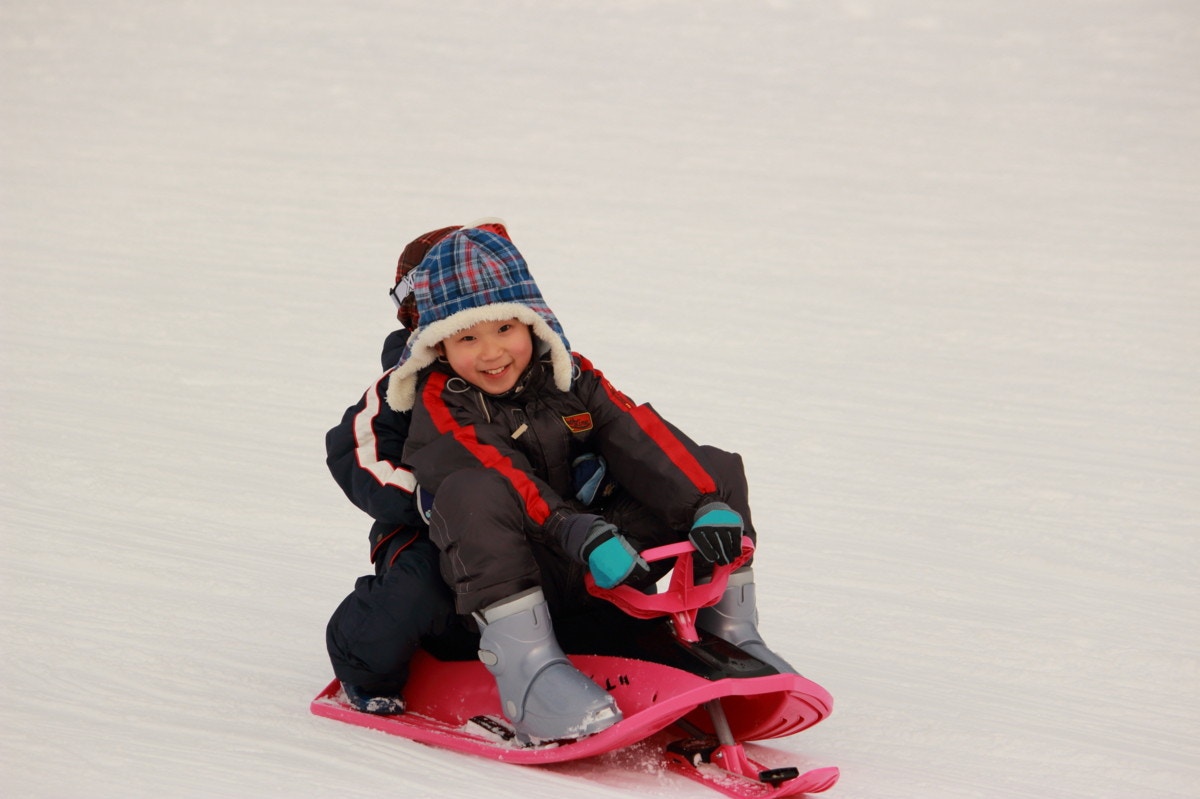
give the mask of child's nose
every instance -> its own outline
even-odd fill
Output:
[[[498,341],[491,337],[486,337],[483,343],[483,355],[485,359],[492,359],[500,355],[502,351],[502,347]]]

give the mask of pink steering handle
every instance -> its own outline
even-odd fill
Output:
[[[648,562],[656,562],[673,556],[676,561],[668,588],[663,593],[645,594],[629,585],[620,585],[607,589],[597,586],[591,574],[585,575],[585,585],[590,594],[610,601],[632,617],[646,619],[669,615],[675,622],[676,634],[688,641],[699,640],[693,624],[698,609],[715,604],[724,593],[730,574],[750,560],[754,551],[754,543],[747,537],[743,537],[741,554],[730,564],[714,566],[711,581],[699,585],[695,583],[693,557],[696,548],[688,540],[649,549],[639,553]]]

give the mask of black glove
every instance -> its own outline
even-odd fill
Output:
[[[722,502],[711,502],[697,509],[689,538],[702,559],[708,562],[724,565],[731,563],[741,554],[741,540],[743,532],[743,521],[741,515]]]

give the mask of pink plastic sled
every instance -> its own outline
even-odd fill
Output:
[[[313,714],[455,750],[519,764],[545,764],[585,758],[622,748],[670,730],[683,737],[666,745],[667,767],[730,796],[761,798],[825,791],[839,779],[838,769],[829,767],[801,773],[795,768],[768,768],[748,757],[742,742],[784,737],[812,726],[831,714],[832,698],[821,686],[799,675],[781,673],[721,640],[696,632],[696,611],[719,601],[731,572],[747,560],[753,548],[748,539],[742,557],[730,565],[716,567],[711,581],[697,586],[693,576],[691,543],[683,542],[642,552],[648,561],[677,558],[668,590],[649,596],[627,586],[601,590],[588,577],[588,590],[638,618],[668,617],[670,622],[642,658],[571,654],[573,664],[613,695],[625,718],[604,731],[576,741],[522,746],[502,714],[494,680],[480,661],[441,661],[422,651],[412,662],[405,694],[408,711],[395,717],[356,712],[347,702],[336,679],[311,702]]]

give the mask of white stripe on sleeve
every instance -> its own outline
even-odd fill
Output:
[[[381,410],[380,388],[390,375],[390,371],[382,376],[365,394],[365,407],[356,416],[354,422],[354,430],[356,449],[356,457],[359,467],[371,474],[381,486],[394,486],[410,494],[414,492],[416,487],[416,478],[412,472],[389,461],[380,458],[374,424]]]

